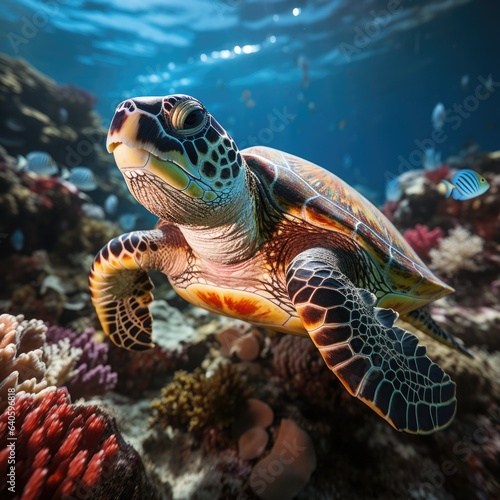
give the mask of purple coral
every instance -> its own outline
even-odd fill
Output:
[[[76,363],[75,369],[76,373],[66,384],[67,389],[73,398],[87,397],[91,396],[104,394],[105,392],[114,388],[117,382],[117,375],[107,363],[108,357],[108,345],[106,344],[97,342],[94,337],[95,329],[91,328],[84,330],[80,335],[71,330],[56,326],[49,326],[46,335],[46,342],[49,344],[55,344],[66,338],[69,339],[71,346],[82,350],[82,353]]]
[[[425,225],[416,224],[415,228],[406,230],[403,235],[406,240],[419,256],[423,259],[428,259],[430,250],[436,247],[443,237],[443,231],[439,226],[431,230]]]

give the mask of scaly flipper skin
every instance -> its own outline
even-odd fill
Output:
[[[413,325],[428,335],[440,342],[456,349],[467,356],[473,358],[472,354],[464,347],[462,341],[458,340],[435,323],[429,312],[427,307],[423,307],[415,310],[401,317],[405,321]]]
[[[96,257],[90,271],[89,281],[92,301],[103,329],[117,346],[126,348],[130,350],[144,350],[153,347],[151,340],[152,334],[152,318],[148,308],[153,299],[152,291],[153,285],[146,271],[151,265],[151,252],[155,251],[163,239],[163,233],[159,229],[150,231],[137,231],[125,234],[115,238],[102,248]]]
[[[376,297],[366,290],[357,288],[341,270],[334,252],[324,249],[313,248],[298,255],[289,265],[287,271],[287,287],[288,293],[303,323],[328,366],[337,376],[350,393],[365,403],[398,430],[425,435],[447,426],[453,420],[456,410],[455,385],[439,366],[426,357],[426,348],[418,345],[417,337],[408,332],[392,325],[398,315],[391,310],[374,307]]]

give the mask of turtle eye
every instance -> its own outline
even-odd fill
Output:
[[[201,104],[195,101],[188,100],[186,101],[181,101],[175,106],[171,112],[170,120],[173,127],[177,133],[184,135],[193,135],[197,133],[205,127],[207,120],[207,114],[205,110],[201,105]]]

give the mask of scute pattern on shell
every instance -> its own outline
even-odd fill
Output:
[[[432,273],[389,220],[368,200],[334,174],[312,163],[298,157],[270,148],[258,146],[249,148],[243,151],[244,156],[251,169],[271,191],[273,201],[284,213],[302,220],[314,226],[345,235],[367,254],[374,263],[374,270],[379,270],[391,288],[398,288],[405,294],[410,294],[427,301],[434,300],[454,291]]]

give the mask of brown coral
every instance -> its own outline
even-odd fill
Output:
[[[329,405],[339,391],[339,384],[328,368],[311,340],[291,335],[285,335],[278,340],[273,350],[273,362],[277,375],[287,384],[293,388],[305,398],[321,406]]]
[[[159,424],[164,427],[168,426],[186,431],[199,431],[211,427],[222,429],[232,424],[239,409],[251,392],[246,383],[246,379],[242,377],[233,365],[221,365],[209,379],[199,368],[192,373],[178,371],[174,377],[174,381],[165,387],[162,391],[162,397],[153,401],[152,406],[154,416],[151,425]]]
[[[7,395],[11,394],[13,390],[17,393],[21,392],[38,393],[47,387],[47,382],[45,378],[46,366],[43,360],[43,349],[46,327],[40,320],[25,321],[22,315],[16,317],[3,313],[0,317],[0,412],[7,408]]]

